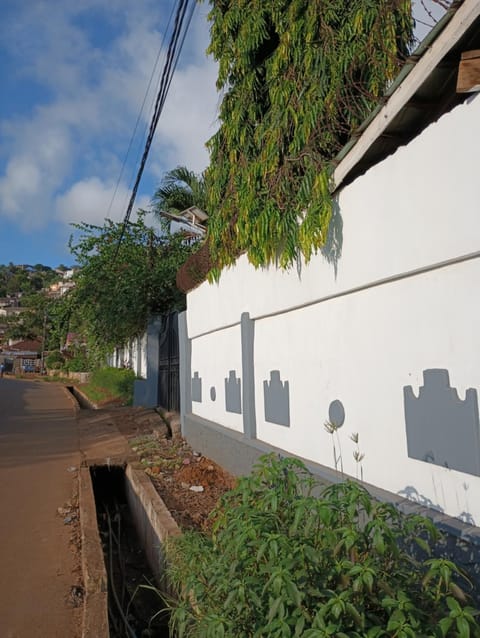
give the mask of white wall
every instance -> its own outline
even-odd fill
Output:
[[[426,129],[420,136],[359,178],[340,193],[339,204],[343,227],[342,253],[337,272],[322,254],[318,254],[302,269],[300,278],[295,268],[287,272],[270,268],[255,270],[242,255],[235,267],[224,270],[219,284],[204,284],[188,294],[188,328],[190,337],[237,322],[242,312],[250,312],[252,317],[258,317],[336,294],[386,278],[460,256],[480,249],[478,214],[480,204],[477,149],[480,142],[480,96],[470,102],[459,106]]]
[[[129,366],[133,371],[134,369],[136,376],[145,379],[147,375],[147,333],[145,332],[142,336],[134,339],[127,344],[122,348],[116,348],[114,352],[107,358],[107,363],[113,367],[123,368],[127,361]]]
[[[476,97],[444,116],[406,146],[341,191],[338,202],[343,237],[341,255],[335,266],[321,253],[300,271],[283,272],[272,268],[255,270],[244,256],[222,274],[219,284],[203,284],[188,295],[187,323],[192,343],[192,372],[200,370],[205,388],[219,384],[232,367],[241,372],[240,314],[247,311],[255,321],[255,370],[257,438],[319,463],[334,467],[331,436],[324,429],[330,403],[337,398],[344,406],[347,420],[338,433],[345,473],[355,476],[360,470],[352,456],[355,446],[349,435],[358,431],[364,480],[395,493],[405,493],[445,512],[480,525],[480,477],[408,457],[403,395],[403,387],[412,385],[417,397],[424,370],[435,368],[448,370],[451,385],[462,399],[469,387],[480,391],[480,368],[477,354],[480,350],[480,302],[476,293],[480,276],[480,231],[477,147],[480,140],[480,98]],[[265,421],[262,386],[272,370],[279,370],[290,389],[290,428]],[[233,422],[214,402],[193,403],[193,413],[236,430],[241,429],[241,420]]]
[[[243,430],[243,420],[241,414],[226,411],[225,402],[225,379],[229,379],[229,372],[235,369],[237,378],[241,377],[242,369],[240,325],[236,326],[196,338],[192,350],[192,360],[191,364],[192,376],[197,372],[202,381],[202,403],[192,401],[193,412],[207,419],[218,422],[227,427],[240,432]]]

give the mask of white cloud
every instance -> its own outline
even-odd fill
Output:
[[[68,130],[63,126],[52,121],[49,117],[45,118],[41,113],[32,121],[20,121],[11,126],[9,134],[14,141],[13,150],[5,166],[4,176],[0,176],[0,212],[17,222],[24,229],[40,227],[50,213],[50,194],[60,185],[70,166],[70,156],[71,142]]]
[[[38,0],[34,3],[14,3],[0,26],[0,59],[4,48],[16,73],[32,101],[30,107],[25,100],[18,116],[15,112],[5,113],[0,106],[0,214],[16,221],[27,228],[55,222],[88,221],[100,224],[108,211],[114,185],[117,181],[161,41],[168,6],[152,0],[118,0],[108,8],[101,0],[58,0],[53,10],[50,2]],[[199,171],[206,167],[208,159],[203,143],[211,136],[217,100],[215,88],[216,66],[202,54],[208,42],[208,29],[198,8],[160,122],[140,190],[153,190],[135,205],[147,207],[154,188],[145,186],[152,174],[157,181],[164,172],[181,163]],[[117,218],[125,212],[129,191],[126,184],[136,172],[145,139],[136,138],[116,199],[111,217]],[[148,108],[141,119],[138,134],[149,124],[150,113]],[[152,106],[156,86],[152,88],[146,104]],[[162,71],[164,54],[160,58],[157,75]]]
[[[15,157],[8,164],[5,178],[0,181],[0,200],[2,203],[2,207],[8,216],[14,218],[22,213],[22,208],[20,204],[22,199],[26,200],[37,192],[40,182],[40,175],[37,166],[32,161],[25,157]]]
[[[130,197],[130,192],[122,186],[115,193],[115,185],[102,182],[98,177],[91,177],[80,181],[71,186],[68,191],[56,198],[55,208],[57,218],[66,223],[78,223],[83,222],[101,225],[107,217],[118,222],[124,218]],[[140,198],[135,203],[134,210],[147,207],[149,202],[148,198]]]
[[[215,84],[217,69],[213,63],[201,65],[193,65],[176,73],[172,83],[171,90],[157,128],[153,155],[154,159],[153,166],[158,177],[165,170],[165,166],[172,168],[179,164],[186,165],[189,169],[199,172],[203,171],[208,164],[208,154],[204,144],[213,134],[217,128],[216,113],[218,98],[216,93],[210,89]]]

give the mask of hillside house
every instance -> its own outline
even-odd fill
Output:
[[[3,349],[0,353],[0,360],[4,363],[6,372],[13,374],[28,372],[40,372],[42,342],[35,340],[25,340],[5,345]]]

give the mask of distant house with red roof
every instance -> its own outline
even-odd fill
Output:
[[[21,372],[34,372],[40,370],[40,365],[42,346],[41,341],[35,340],[24,340],[4,347],[0,355],[0,361],[4,362],[6,372],[16,373]]]

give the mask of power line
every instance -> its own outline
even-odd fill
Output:
[[[164,43],[172,20],[174,9],[174,4],[172,7],[156,58],[143,99],[128,146],[122,165],[120,172],[107,212],[106,217],[109,217],[125,168],[128,157],[132,148],[135,136],[144,110],[145,105],[157,68],[163,48]]]
[[[114,258],[116,260],[120,246],[124,236],[130,218],[140,182],[157,125],[165,103],[168,92],[178,61],[193,14],[195,3],[190,0],[180,0],[176,11],[174,29],[170,41],[168,49],[159,89],[150,126],[149,131],[140,165],[124,219]],[[187,11],[190,8],[183,33],[182,29]]]

